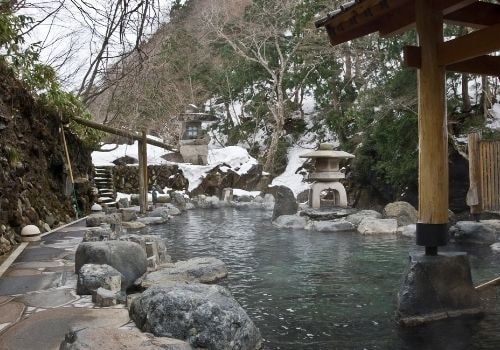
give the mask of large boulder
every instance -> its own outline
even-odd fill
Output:
[[[140,245],[146,253],[148,259],[149,258],[154,257],[158,264],[165,263],[170,261],[170,257],[167,253],[166,243],[165,239],[158,235],[149,235],[129,234],[120,236],[119,240],[124,241],[128,241],[136,243]]]
[[[282,215],[278,217],[272,222],[273,226],[280,228],[297,229],[303,229],[306,227],[307,223],[307,218],[296,215]]]
[[[465,253],[450,253],[442,252],[438,255],[430,256],[419,253],[411,254],[409,264],[405,278],[398,294],[397,307],[397,317],[400,323],[407,325],[414,325],[458,316],[481,314],[483,311],[480,304],[480,296],[473,286],[468,258]]]
[[[345,220],[328,220],[324,221],[312,221],[310,225],[309,224],[309,229],[320,232],[344,232],[351,231],[356,229],[354,225],[350,222]]]
[[[217,196],[210,196],[200,195],[195,199],[194,203],[197,208],[208,209],[216,209],[220,208],[222,204],[221,203]]]
[[[117,239],[118,235],[119,234],[111,229],[109,224],[101,224],[101,226],[97,227],[93,227],[89,229],[86,230],[83,237],[83,242],[100,241],[104,241]]]
[[[394,234],[397,232],[398,224],[396,219],[382,219],[366,218],[362,220],[357,229],[359,233],[366,235],[379,234]]]
[[[491,245],[497,241],[495,229],[490,225],[481,222],[463,221],[458,221],[450,230],[451,235],[453,236],[456,242],[461,243],[482,244],[486,244]]]
[[[121,291],[121,286],[122,274],[114,268],[105,264],[100,265],[92,264],[85,264],[78,270],[77,286],[76,291],[78,295],[93,295],[100,287],[113,291]]]
[[[76,250],[75,261],[75,272],[78,273],[84,264],[106,264],[118,270],[122,275],[122,289],[125,290],[134,284],[134,282],[146,272],[147,268],[147,259],[146,254],[139,244],[131,242],[121,241],[106,241],[102,242],[85,242],[80,244]]]
[[[160,225],[166,223],[168,220],[168,218],[162,217],[141,217],[137,219],[137,221],[146,225]]]
[[[98,227],[102,224],[116,225],[120,225],[122,221],[122,217],[120,213],[113,213],[109,214],[99,213],[95,213],[97,214],[92,214],[87,217],[86,219],[86,223],[87,227]]]
[[[187,199],[183,193],[177,192],[175,191],[170,194],[171,198],[171,203],[176,207],[181,210],[186,210],[187,208],[188,199]]]
[[[227,276],[228,272],[225,264],[221,260],[211,257],[200,257],[187,260],[188,261],[179,261],[174,264],[165,264],[160,270],[153,272],[147,274],[141,284],[144,288],[148,288],[154,285],[158,285],[174,281],[181,281],[207,283],[214,283]]]
[[[351,214],[346,217],[346,221],[347,221],[351,222],[354,226],[358,226],[361,222],[363,219],[368,218],[380,219],[382,218],[382,214],[374,210],[361,210],[361,211]]]
[[[152,350],[162,349],[163,350],[192,350],[193,348],[187,343],[183,341],[175,339],[163,337],[156,337],[150,334],[141,332],[136,330],[109,328],[89,328],[85,327],[72,330],[64,336],[65,338],[60,345],[59,350],[88,350],[92,349],[115,350],[131,349]]]
[[[275,202],[272,219],[273,221],[280,216],[285,215],[292,215],[297,213],[298,207],[295,197],[291,189],[285,186],[278,186],[270,188],[270,191],[275,198]]]
[[[412,224],[410,225],[402,226],[398,227],[397,232],[399,234],[400,234],[405,237],[411,238],[415,238],[416,236],[416,224]]]
[[[398,201],[396,202],[390,203],[385,206],[383,213],[386,218],[395,218],[399,226],[404,226],[412,224],[416,224],[418,217],[418,212],[410,203],[402,201]]]
[[[130,317],[142,331],[152,333],[156,336],[163,336],[186,340],[194,347],[205,348],[211,350],[223,350],[236,349],[247,350],[260,349],[262,340],[259,331],[243,309],[225,288],[215,285],[173,283],[166,285],[152,287],[133,300],[130,310]]]

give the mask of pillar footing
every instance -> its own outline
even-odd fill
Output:
[[[397,309],[397,320],[402,325],[411,326],[449,318],[474,315],[480,315],[484,312],[481,307],[479,295],[472,283],[469,261],[466,253],[443,253],[433,256],[415,253],[410,256],[409,265],[405,279],[398,294]]]

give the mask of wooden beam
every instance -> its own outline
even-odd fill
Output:
[[[467,73],[479,75],[487,75],[500,77],[500,56],[483,55],[466,61],[460,62],[446,66],[446,70],[449,71],[461,73]],[[413,68],[420,68],[421,64],[420,47],[414,46],[407,46],[403,48],[404,58],[404,65]]]
[[[477,133],[472,133],[468,135],[469,180],[469,189],[467,195],[467,204],[470,208],[470,213],[474,215],[480,214],[482,211],[482,202],[481,195],[482,191],[481,182],[481,172],[480,149],[480,135]]]
[[[138,167],[139,183],[139,195],[140,213],[145,214],[147,210],[148,206],[148,188],[147,165],[147,151],[146,134],[143,130],[141,139],[138,144],[138,153],[139,163]]]
[[[499,23],[500,23],[500,5],[478,1],[464,8],[448,14],[444,16],[445,23],[446,22],[457,25],[461,25],[479,29]]]
[[[443,225],[448,223],[448,149],[445,92],[445,68],[438,63],[438,46],[443,42],[442,24],[442,14],[433,7],[434,1],[428,0],[415,1],[417,30],[421,49],[421,65],[418,76],[418,89],[419,151],[419,223],[426,225]]]
[[[105,125],[89,120],[77,117],[73,117],[72,119],[79,124],[98,130],[116,135],[137,141],[142,141],[142,136],[135,132],[115,128]],[[176,152],[176,149],[164,143],[151,139],[147,138],[146,140],[147,144],[149,144],[166,149],[172,151]]]
[[[324,26],[326,27],[332,44],[335,45],[378,31],[380,25],[380,21],[385,15],[398,8],[402,2],[410,0],[366,0],[352,6],[336,15],[331,19],[324,22]]]
[[[404,30],[407,30],[415,25],[415,1],[411,1],[400,6],[397,10],[392,12],[382,21],[382,25],[379,32],[382,37],[392,36]],[[441,11],[445,16],[449,14],[467,7],[475,2],[477,0],[440,0],[433,3],[435,10]]]
[[[474,32],[440,44],[438,61],[440,65],[444,66],[459,62],[464,61],[500,50],[500,23],[484,29],[478,30]]]

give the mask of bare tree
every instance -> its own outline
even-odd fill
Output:
[[[96,96],[109,88],[110,79],[105,83],[101,78],[113,70],[114,77],[113,82],[119,81],[118,74],[125,75],[127,71],[116,69],[121,61],[133,54],[137,57],[133,60],[139,64],[144,55],[141,49],[142,44],[151,34],[155,32],[165,18],[170,3],[158,0],[92,0],[50,0],[40,1],[20,0],[12,1],[14,10],[33,18],[32,25],[24,33],[32,36],[32,41],[40,42],[41,56],[45,61],[58,69],[63,81],[81,97],[84,102],[88,102]]]
[[[295,68],[293,60],[298,50],[304,43],[304,36],[293,34],[293,21],[299,13],[299,1],[293,0],[273,0],[269,1],[255,1],[247,9],[245,16],[237,21],[233,21],[230,13],[226,12],[227,4],[221,0],[205,12],[204,17],[209,31],[214,34],[215,40],[221,40],[231,47],[235,54],[258,65],[267,74],[267,81],[263,84],[268,90],[268,98],[267,105],[270,115],[268,127],[271,131],[270,141],[265,158],[264,170],[269,171],[273,169],[280,139],[284,133],[285,120],[287,116],[286,104],[294,96],[286,90],[285,82],[288,75],[293,73]]]

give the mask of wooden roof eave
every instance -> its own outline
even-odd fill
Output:
[[[353,4],[347,8],[334,11],[325,17],[316,22],[317,27],[325,27],[327,31],[332,45],[336,45],[376,32],[383,36],[387,36],[408,30],[415,25],[415,1],[405,0],[365,0]],[[473,0],[441,0],[435,3],[439,10],[443,12],[444,20],[451,23],[476,28],[482,28],[498,23],[500,19],[500,5]]]

